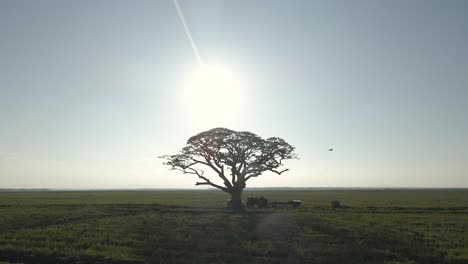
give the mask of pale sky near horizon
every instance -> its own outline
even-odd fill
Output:
[[[301,187],[468,187],[468,1],[246,1],[200,1],[178,0],[201,57],[206,65],[220,65],[234,76],[238,91],[234,97],[226,89],[227,101],[208,107],[207,98],[187,93],[186,87],[198,64],[172,0],[156,1],[26,1],[0,0],[0,188],[195,188],[196,177],[167,170],[157,156],[177,153],[190,136],[207,129],[222,126],[237,130],[248,130],[263,137],[278,136],[295,146],[300,159],[285,163],[291,171],[281,175],[266,174],[248,183],[250,187],[282,186]],[[232,109],[221,119],[224,105]]]

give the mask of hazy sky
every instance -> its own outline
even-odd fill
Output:
[[[249,186],[332,186],[468,187],[468,1],[228,1],[198,1],[180,0],[180,6],[205,65],[222,65],[234,75],[239,84],[236,99],[224,98],[232,111],[220,120],[223,104],[209,107],[207,96],[187,99],[187,85],[198,64],[172,0],[156,1],[40,1],[0,0],[0,188],[123,188],[194,187],[196,178],[167,170],[157,156],[176,153],[190,136],[209,128],[224,126],[237,130],[249,130],[263,137],[280,136],[295,147],[301,159],[287,163],[291,171],[280,176],[267,174],[249,182]]]

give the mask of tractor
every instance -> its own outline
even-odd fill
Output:
[[[275,201],[271,202],[266,198],[262,196],[260,197],[254,197],[252,193],[252,196],[247,199],[246,205],[248,208],[252,208],[256,206],[259,208],[266,208],[270,207],[275,208],[279,206],[290,206],[297,207],[301,205],[303,201],[299,200],[293,200],[285,202],[281,202]]]

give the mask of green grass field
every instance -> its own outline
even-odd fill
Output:
[[[385,191],[255,191],[256,196],[264,195],[271,200],[284,201],[300,198],[304,204],[297,208],[258,209],[235,213],[225,209],[227,195],[216,191],[136,191],[64,192],[0,192],[0,262],[13,263],[468,263],[468,190],[389,190]],[[347,208],[334,209],[329,206],[331,200],[340,200]]]

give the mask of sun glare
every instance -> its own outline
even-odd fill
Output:
[[[241,90],[242,86],[238,77],[231,71],[224,67],[218,66],[200,66],[188,79],[186,84],[184,93],[187,109],[191,114],[194,120],[204,125],[222,125],[227,121],[234,119],[239,112],[241,107]]]

